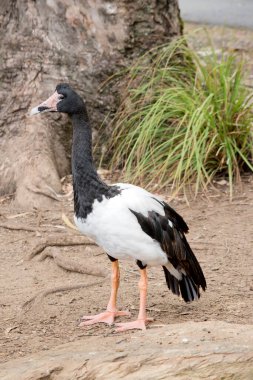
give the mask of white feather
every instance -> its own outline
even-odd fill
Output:
[[[75,222],[78,229],[84,234],[95,240],[108,254],[117,259],[129,259],[140,260],[143,264],[152,265],[166,265],[170,271],[175,277],[180,278],[180,274],[168,261],[167,255],[161,248],[159,243],[153,239],[143,231],[135,216],[130,210],[131,209],[148,217],[148,211],[155,211],[164,216],[164,210],[161,204],[155,200],[154,195],[139,187],[128,184],[117,184],[121,190],[121,194],[109,199],[104,198],[101,202],[95,201],[93,205],[93,210],[88,216],[86,220],[75,217]]]

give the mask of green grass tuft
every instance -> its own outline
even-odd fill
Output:
[[[240,178],[240,174],[246,170],[253,171],[252,152],[253,137],[252,132],[252,94],[243,83],[243,65],[232,55],[223,54],[218,56],[214,50],[202,57],[188,47],[185,39],[180,38],[167,45],[153,49],[140,58],[136,64],[130,67],[124,78],[128,83],[121,105],[113,121],[110,150],[111,154],[111,168],[123,168],[124,180],[151,187],[156,184],[162,187],[172,184],[175,191],[179,191],[189,185],[194,185],[195,193],[205,188],[217,174],[228,176],[231,196],[234,182]]]

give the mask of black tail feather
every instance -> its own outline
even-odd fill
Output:
[[[168,287],[172,292],[172,293],[177,295],[180,296],[179,282],[175,277],[171,275],[167,268],[163,266],[163,269],[165,274],[166,282]]]
[[[182,241],[185,251],[186,253],[187,251],[188,269],[186,264],[188,278],[191,278],[193,283],[201,286],[201,287],[205,292],[206,288],[206,281],[201,267],[189,244],[185,236],[182,236]]]
[[[197,286],[194,282],[189,276],[182,274],[182,278],[183,279],[179,280],[173,276],[165,266],[163,266],[163,269],[165,274],[166,282],[168,287],[172,292],[172,293],[182,297],[185,302],[191,302],[200,298],[199,286]]]

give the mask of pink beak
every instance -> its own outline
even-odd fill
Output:
[[[61,99],[61,95],[57,93],[57,91],[56,90],[52,96],[51,96],[45,101],[36,107],[33,108],[30,112],[30,116],[34,115],[38,113],[49,112],[57,112],[57,104]]]

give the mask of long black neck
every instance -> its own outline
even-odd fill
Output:
[[[73,127],[72,163],[73,186],[74,194],[74,209],[76,216],[85,219],[92,210],[93,204],[95,200],[102,201],[104,195],[107,199],[119,193],[118,188],[111,186],[109,186],[102,181],[98,175],[93,162],[92,149],[92,133],[86,109],[84,108],[83,113],[75,114],[71,116]]]

